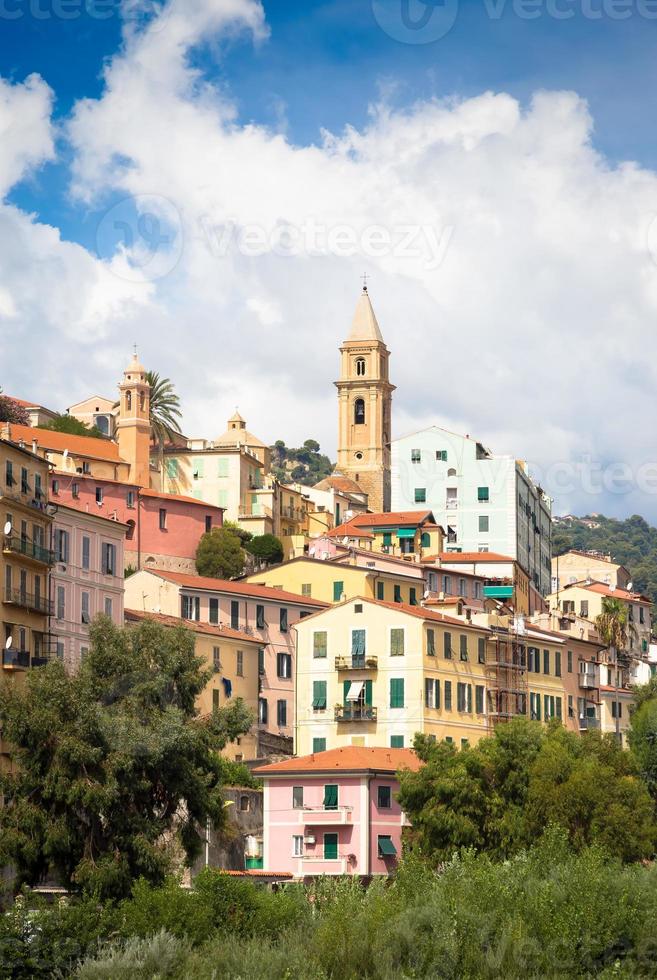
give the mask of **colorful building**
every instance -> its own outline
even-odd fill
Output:
[[[125,609],[125,625],[134,625],[148,619],[170,628],[183,626],[194,634],[196,656],[202,658],[206,668],[212,670],[212,677],[197,699],[197,708],[200,715],[205,716],[240,697],[257,718],[259,690],[259,661],[260,641],[242,632],[225,627],[163,614]],[[234,761],[253,760],[259,756],[258,737],[258,726],[256,721],[251,731],[225,747],[223,754]]]
[[[633,659],[642,660],[648,657],[651,634],[651,600],[642,594],[622,588],[615,588],[605,583],[591,580],[587,580],[569,584],[547,597],[551,609],[567,615],[578,615],[594,624],[597,616],[603,612],[605,599],[619,600],[627,610],[627,622],[628,644],[626,653]]]
[[[180,617],[192,623],[197,622],[227,627],[257,640],[260,646],[259,730],[292,738],[295,704],[294,681],[294,641],[292,628],[304,617],[326,605],[312,598],[244,582],[229,581],[155,570],[142,570],[126,579],[126,604],[128,608]]]
[[[518,615],[530,615],[547,611],[548,604],[518,561],[512,557],[490,552],[448,552],[423,558],[423,563],[428,567],[433,566],[440,569],[443,579],[447,580],[446,571],[456,572],[460,575],[473,575],[483,582],[483,597],[498,599],[511,604]]]
[[[407,821],[396,798],[399,789],[398,772],[404,769],[417,770],[421,763],[412,750],[380,747],[344,747],[316,753],[256,768],[253,774],[264,781],[264,802],[263,867],[291,872],[295,879],[301,880],[323,875],[355,875],[366,878],[389,875],[394,871],[402,851],[402,831]]]
[[[349,522],[338,526],[328,533],[328,537],[332,538],[348,547],[370,547],[371,550],[394,556],[403,556],[408,559],[421,558],[442,551],[443,543],[443,529],[437,525],[432,512],[427,510],[362,514],[354,516]]]
[[[611,557],[597,552],[586,552],[572,549],[565,554],[552,558],[552,577],[551,592],[556,593],[570,584],[585,581],[589,579],[605,584],[613,588],[628,589],[631,585],[631,576],[628,570],[620,564],[613,561]]]
[[[52,600],[52,616],[50,622],[52,647],[69,671],[76,671],[89,648],[89,626],[98,614],[106,615],[118,626],[123,626],[124,552],[126,525],[117,521],[57,504],[53,524],[53,541],[54,563],[51,574],[50,593]]]

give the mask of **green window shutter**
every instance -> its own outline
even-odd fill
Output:
[[[414,495],[414,502],[418,503],[422,503],[426,502],[426,488],[415,488]]]
[[[435,655],[435,633],[433,629],[427,629],[427,655],[434,657]]]
[[[404,628],[392,628],[390,631],[390,656],[399,656],[404,655],[404,641],[405,633]]]
[[[440,710],[441,704],[440,683],[440,679],[435,679],[435,694],[436,708]]]
[[[404,678],[390,678],[390,708],[404,708]]]
[[[326,658],[327,654],[327,631],[319,631],[313,634],[313,658]]]
[[[556,701],[556,716],[560,721],[562,718],[562,698],[557,696]]]
[[[179,471],[179,466],[178,459],[174,458],[168,458],[165,463],[167,476],[171,478],[177,478]]]
[[[452,682],[445,680],[444,683],[444,706],[446,710],[452,710]]]
[[[548,721],[550,716],[549,713],[549,695],[544,695],[544,720]],[[539,697],[540,699],[540,694]]]
[[[229,463],[228,459],[224,457],[220,457],[218,460],[217,476],[221,478],[228,477],[229,473]]]
[[[545,675],[550,674],[550,654],[549,650],[543,650],[543,671]]]
[[[338,784],[327,784],[324,788],[324,802],[323,800],[324,809],[332,810],[333,809],[337,809],[338,805]]]
[[[444,635],[444,659],[452,659],[451,637],[451,633],[445,632]]]
[[[467,647],[468,640],[467,635],[462,634],[460,637],[460,657],[461,661],[468,661],[468,645]]]
[[[352,656],[364,656],[366,651],[366,631],[363,629],[352,629],[352,643],[351,648]]]
[[[394,603],[401,603],[402,600],[401,595],[401,587],[398,585],[394,585]]]
[[[404,748],[404,735],[390,735],[390,748]]]
[[[324,833],[324,860],[336,860],[338,856],[338,835],[335,833]]]
[[[387,546],[387,547],[391,546],[392,540],[391,532],[384,532],[383,535],[383,546]]]
[[[417,605],[416,590],[415,586],[409,589],[409,604],[414,606]]]
[[[333,584],[333,601],[338,603],[341,599],[342,595],[344,591],[344,581],[335,581]]]
[[[478,640],[478,662],[481,664],[485,664],[485,638],[481,637]]]
[[[475,689],[475,707],[476,713],[481,714],[484,712],[484,687],[477,685]]]
[[[461,682],[457,682],[457,711],[462,712],[465,710],[465,684]]]
[[[228,490],[219,490],[217,495],[218,499],[218,506],[224,508],[228,507]]]
[[[385,595],[385,583],[381,581],[377,582],[377,600],[384,601]]]
[[[194,461],[193,466],[193,473],[196,477],[201,478],[204,476],[204,458],[199,458]]]
[[[421,546],[424,550],[424,548],[429,548],[431,544],[431,538],[429,532],[422,532],[421,537]]]
[[[489,486],[482,486],[478,488],[477,494],[479,502],[489,502]]]
[[[365,680],[365,706],[372,707],[373,684],[372,680]]]
[[[561,652],[556,650],[555,655],[555,676],[561,677]]]
[[[325,710],[327,705],[327,683],[325,680],[313,681],[313,700],[312,707],[316,710]]]
[[[347,701],[347,697],[351,684],[350,680],[345,680],[343,683],[343,703],[346,707],[349,703]]]
[[[315,737],[313,740],[313,753],[317,753],[322,752],[326,750],[326,738],[319,737]]]

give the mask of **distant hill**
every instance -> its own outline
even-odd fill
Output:
[[[285,483],[297,482],[306,486],[312,486],[333,472],[334,466],[329,457],[320,453],[320,446],[318,442],[312,439],[307,439],[301,448],[287,448],[283,440],[279,440],[271,447],[272,461],[272,472],[281,481]]]
[[[561,518],[553,527],[552,540],[552,556],[562,555],[571,548],[588,551],[598,551],[611,556],[613,560],[627,567],[632,577],[633,588],[644,593],[657,603],[657,528],[651,526],[638,514],[621,521],[597,514],[584,517]]]

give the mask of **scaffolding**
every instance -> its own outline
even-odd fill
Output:
[[[499,723],[505,723],[515,717],[527,715],[528,701],[527,646],[525,640],[521,639],[517,630],[493,628],[493,636],[487,641],[486,656],[486,667],[488,682],[488,719],[491,732]]]

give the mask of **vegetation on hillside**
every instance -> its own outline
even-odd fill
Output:
[[[296,482],[306,486],[313,486],[333,472],[334,465],[327,456],[320,453],[320,445],[315,439],[307,439],[301,448],[287,448],[283,440],[279,440],[271,447],[272,461],[272,472],[281,482],[286,483]]]
[[[627,567],[632,577],[633,588],[648,595],[653,602],[657,602],[657,528],[650,526],[642,517],[635,515],[622,521],[595,514],[594,520],[599,526],[594,528],[578,522],[567,525],[554,526],[552,538],[552,551],[554,556],[560,555],[573,548],[586,551],[592,550],[611,555],[614,560]]]

